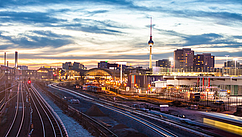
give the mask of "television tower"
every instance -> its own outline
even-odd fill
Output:
[[[152,40],[152,16],[150,19],[150,40],[148,42],[149,47],[150,45],[150,49],[149,62],[149,69],[152,69],[152,49],[154,42]]]

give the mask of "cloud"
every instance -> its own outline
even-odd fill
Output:
[[[222,54],[236,53],[232,56],[240,56],[239,51],[242,46],[241,24],[242,19],[241,8],[242,1],[238,0],[175,0],[169,2],[165,1],[158,1],[151,0],[147,1],[129,0],[34,0],[6,0],[0,2],[0,27],[0,37],[2,41],[0,46],[0,50],[30,49],[41,50],[33,55],[26,53],[20,55],[25,58],[34,58],[63,60],[67,59],[82,60],[108,59],[113,60],[117,59],[122,60],[128,60],[133,59],[139,62],[148,60],[149,49],[147,45],[149,37],[149,21],[148,17],[152,16],[154,24],[153,34],[155,44],[153,58],[155,60],[166,58],[172,56],[173,49],[186,47],[191,48],[197,52],[204,51],[211,51],[214,56],[225,56]],[[234,50],[226,52],[230,48]]]
[[[34,13],[24,12],[11,12],[3,11],[5,12],[0,12],[0,21],[3,23],[9,23],[20,22],[26,24],[38,25],[39,23],[42,24],[48,24],[64,22],[67,21],[63,19],[59,19],[52,17],[51,17],[49,13],[33,12]]]
[[[197,45],[206,44],[219,44],[224,42],[224,40],[220,41],[222,40],[218,40],[216,39],[220,39],[224,36],[222,36],[218,34],[212,33],[208,33],[210,34],[195,35],[185,36],[183,37],[186,42],[184,45],[185,46]]]
[[[97,14],[106,13],[109,11],[107,10],[96,10],[94,11],[90,11],[88,12],[89,16],[93,16]]]
[[[83,1],[77,0],[23,0],[25,1],[19,0],[7,0],[5,1],[1,1],[0,6],[4,7],[5,6],[20,5],[18,6],[25,5],[41,5],[52,4],[73,3],[83,3],[85,2],[89,4],[91,3],[95,3],[100,4],[100,3],[113,5],[132,5],[132,2],[129,2],[125,0],[81,0]]]
[[[63,35],[54,33],[50,31],[46,31],[35,30],[30,32],[33,32],[40,35],[47,37],[56,38],[71,38],[71,36],[67,35]]]
[[[13,48],[14,46],[10,44],[3,44],[5,45],[0,45],[0,50],[4,50]]]
[[[74,18],[76,19],[72,20],[78,23],[69,23],[60,25],[57,27],[64,27],[66,29],[73,30],[77,30],[85,32],[93,33],[104,34],[114,35],[124,33],[116,29],[122,28],[118,23],[108,20],[101,21],[101,20],[84,19],[78,18]],[[123,29],[127,27],[123,26],[123,28]]]
[[[180,43],[176,44],[167,43],[167,45],[174,46],[179,46],[177,47],[184,46],[191,46],[206,45],[210,45],[210,47],[215,47],[213,48],[220,47],[221,49],[221,44],[223,44],[223,47],[238,47],[242,45],[242,42],[238,42],[234,40],[234,38],[241,39],[242,39],[242,36],[228,36],[220,34],[212,33],[208,33],[197,35],[190,35],[177,32],[173,30],[171,30],[155,29],[159,31],[159,34],[174,36],[176,36],[180,38],[181,39]]]
[[[13,44],[11,45],[17,45],[19,49],[20,48],[34,48],[51,47],[61,47],[65,45],[67,45],[73,43],[73,40],[66,38],[67,36],[60,35],[52,33],[53,32],[39,31],[35,31],[35,33],[39,33],[40,34],[45,35],[45,37],[42,37],[30,35],[26,34],[28,33],[24,34],[20,34],[17,36],[6,36],[1,33],[0,36],[1,39],[7,40]],[[53,37],[50,37],[51,36]]]

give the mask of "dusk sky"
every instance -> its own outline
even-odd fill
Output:
[[[240,63],[242,60],[242,0],[171,0],[173,1],[163,0],[156,1],[150,0],[50,0],[0,0],[0,52],[2,56],[0,56],[1,64],[3,64],[3,53],[7,51],[7,56],[10,66],[14,66],[14,52],[19,51],[19,65],[28,65],[30,69],[36,69],[45,65],[61,67],[61,63],[69,61],[82,63],[89,68],[96,67],[99,61],[108,61],[114,63],[120,61],[127,61],[128,65],[148,67],[149,57],[149,47],[147,43],[149,39],[149,31],[150,17],[153,17],[153,39],[154,43],[153,50],[153,67],[156,60],[172,58],[174,50],[181,48],[191,48],[196,53],[212,53],[215,57],[215,67],[222,67],[223,63],[226,59],[225,55],[229,55],[229,59],[237,58]]]

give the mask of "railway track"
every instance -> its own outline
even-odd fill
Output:
[[[15,94],[10,92],[7,96],[5,95],[0,101],[0,116],[2,116],[2,113],[3,115],[6,107],[7,102],[8,103],[17,96],[17,94],[13,95],[13,94]],[[4,93],[3,92],[10,89],[11,91],[12,89],[13,88],[19,84],[14,84],[14,85],[4,90],[0,91],[0,93]]]
[[[1,112],[5,104],[4,101],[5,97],[3,97],[0,101],[0,112]]]
[[[30,135],[32,136],[53,137],[68,137],[67,131],[66,131],[64,126],[62,122],[58,116],[43,98],[33,86],[29,86],[31,87],[27,88],[29,95],[30,101],[33,107],[32,106],[33,112],[33,116],[31,131]]]
[[[144,125],[149,128],[156,132],[159,136],[178,136],[170,131],[169,131],[160,126],[153,123],[139,116],[138,117],[136,113],[132,113],[134,112],[133,108],[132,110],[126,106],[124,104],[124,108],[120,109],[116,107],[117,105],[112,102],[103,100],[98,100],[88,96],[82,94],[71,90],[53,85],[49,85],[53,88],[64,92],[68,92],[68,94],[70,94],[79,98],[82,99],[86,100],[95,104],[101,106],[105,108],[116,112],[131,118],[132,119],[143,124]],[[195,131],[194,130],[185,128],[189,133],[201,136],[208,136],[208,135],[201,132]],[[167,121],[164,122],[163,120],[164,124],[165,124],[174,126],[180,129],[184,130],[185,129],[181,126]],[[163,121],[160,119],[159,119],[159,120]]]
[[[24,128],[23,129],[24,125],[24,121],[26,117],[25,114],[26,114],[25,109],[24,90],[23,92],[23,90],[22,83],[19,83],[18,86],[18,90],[16,95],[17,99],[15,107],[15,112],[14,117],[9,127],[4,136],[6,137],[10,137],[15,136],[15,137],[22,136],[26,134]]]
[[[92,130],[92,132],[94,136],[105,137],[118,137],[118,136],[105,126],[98,121],[93,118],[89,116],[84,113],[81,112],[77,109],[69,105],[68,106],[67,108],[70,114],[76,118],[74,119],[78,119],[78,121],[80,120],[85,123],[86,127],[88,124],[88,130]],[[45,92],[38,84],[34,84],[34,86],[38,91],[43,92],[43,91]],[[51,98],[55,100],[56,98],[52,96],[50,96]],[[57,95],[56,97],[58,98]],[[77,118],[79,117],[80,119]]]

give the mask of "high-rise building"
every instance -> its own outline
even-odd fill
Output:
[[[66,70],[74,70],[85,69],[84,65],[78,62],[74,62],[73,64],[70,62],[64,62],[66,63],[62,63],[62,68]]]
[[[204,54],[200,54],[194,55],[193,64],[194,71],[202,72],[206,72],[213,71],[214,67],[214,59],[215,57],[210,54],[212,53],[202,53]]]
[[[98,64],[98,68],[102,68],[115,70],[119,69],[119,65],[115,63],[108,63],[108,61],[100,61]],[[124,66],[123,65],[123,67],[124,67]]]
[[[164,59],[156,61],[156,67],[161,67],[170,68],[171,66],[171,61],[168,60],[170,59]]]
[[[62,68],[66,70],[71,70],[72,68],[73,67],[71,62],[64,62],[66,63],[62,63]]]
[[[108,63],[109,65],[108,61],[100,61],[98,64],[98,68],[103,68],[108,69]]]
[[[226,61],[228,62],[224,62],[224,67],[228,67],[235,68],[235,61]],[[240,64],[237,60],[236,62],[236,68],[239,68],[240,66]]]
[[[182,69],[193,69],[193,62],[194,52],[195,51],[191,50],[191,48],[185,48],[181,49],[178,49],[174,51],[174,64],[175,68]]]
[[[73,65],[73,70],[84,69],[84,65],[78,62],[74,62]]]
[[[21,66],[17,66],[18,69],[23,70],[28,70],[28,66],[23,65]]]

